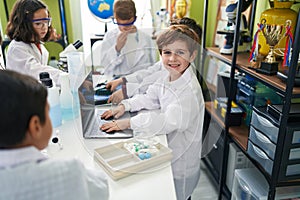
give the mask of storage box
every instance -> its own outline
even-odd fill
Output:
[[[282,103],[282,99],[281,98],[276,92],[276,91],[259,82],[254,81],[252,80],[242,79],[238,81],[236,99],[237,103],[242,104],[246,104],[252,106],[264,106],[271,103],[274,104],[278,104]]]
[[[259,148],[259,147],[254,145],[249,139],[248,141],[248,145],[247,152],[249,156],[255,160],[264,168],[266,172],[270,175],[272,174],[273,162],[273,160],[268,157],[266,153]]]
[[[235,170],[235,174],[233,184],[232,196],[231,200],[253,200],[251,199],[260,200],[267,200],[268,198],[268,193],[269,187],[268,183],[261,173],[255,168],[248,168],[246,169],[239,169]],[[300,187],[298,186],[290,186],[288,187],[280,187],[276,188],[276,192],[275,199],[281,199],[279,200],[290,199],[300,197]]]
[[[266,109],[267,109],[266,106],[264,107],[253,107],[253,111],[251,121],[251,125],[268,137],[270,140],[276,144],[277,142],[279,130],[279,121],[267,114]]]
[[[291,104],[290,107],[290,111],[288,115],[288,122],[300,122],[300,104]],[[270,115],[271,115],[279,121],[281,120],[282,116],[283,104],[274,104],[272,105],[268,105],[267,110]]]
[[[265,179],[259,172],[256,168],[249,168],[245,169],[239,169],[235,170],[234,180],[233,183],[232,196],[231,200],[247,200],[254,199],[258,200],[267,199],[268,191],[268,187],[269,187],[268,183]]]
[[[299,123],[290,123],[286,128],[286,133],[285,142],[286,140],[285,146],[286,146],[283,152],[282,158],[287,161],[282,164],[281,166],[280,175],[279,173],[280,180],[289,180],[291,177],[300,179],[300,127]]]
[[[242,109],[234,102],[232,102],[231,107],[231,111],[229,115],[229,119],[228,121],[230,126],[240,126],[242,121],[243,113]],[[214,100],[214,106],[217,111],[217,114],[223,118],[225,122],[225,119],[227,111],[227,102],[228,98],[224,97],[219,97]]]
[[[266,86],[261,83],[254,80],[252,79],[254,78],[245,77],[238,81],[237,88],[236,101],[237,103],[242,109],[246,114],[244,118],[245,122],[245,124],[249,126],[252,114],[252,106],[264,106],[271,103],[274,104],[278,104],[282,103],[282,98],[272,89]]]
[[[273,164],[275,158],[276,146],[278,135],[278,127],[274,125],[274,120],[270,120],[270,116],[268,114],[264,114],[259,111],[266,108],[255,108],[252,117],[247,151],[250,157],[257,161],[271,176],[272,172]],[[300,178],[300,139],[299,141],[300,133],[300,128],[299,123],[289,123],[286,128],[286,133],[284,142],[284,146],[282,148],[283,152],[281,156],[279,176],[279,180],[286,181],[291,179],[295,179]]]
[[[172,158],[172,150],[165,146],[157,142],[155,145],[158,151],[149,158],[142,160],[135,152],[131,152],[125,145],[130,144],[144,142],[145,140],[130,139],[125,141],[120,142],[99,148],[94,150],[94,158],[103,168],[112,179],[117,180],[133,174],[140,173],[152,167],[157,166],[163,163],[170,161]]]
[[[226,184],[230,192],[232,192],[233,181],[234,179],[234,173],[236,169],[238,169],[254,167],[253,165],[243,152],[242,152],[240,148],[236,146],[232,141],[229,145],[229,149],[228,158],[227,167]]]
[[[250,130],[249,139],[256,145],[260,147],[270,158],[274,160],[276,148],[276,144],[274,144],[271,140],[258,130],[257,130],[252,126],[251,125]]]

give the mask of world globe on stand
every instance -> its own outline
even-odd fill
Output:
[[[88,0],[88,5],[89,9],[91,12],[98,20],[106,22],[106,21],[110,20],[110,19],[113,15],[113,8],[114,0]]]

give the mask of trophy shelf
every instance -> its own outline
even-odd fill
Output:
[[[229,127],[229,134],[240,147],[245,151],[247,150],[248,137],[249,133],[248,127],[246,125],[242,124],[241,126],[233,126]],[[218,124],[224,129],[225,127],[224,120],[217,114],[216,110],[213,106],[213,102],[209,101],[211,102],[205,102],[205,107],[207,111]]]
[[[249,68],[250,64],[248,61],[249,56],[249,52],[244,52],[246,53],[238,53],[237,55],[236,64],[236,68],[258,79],[270,87],[273,88],[282,94],[285,94],[286,88],[286,84],[279,78],[275,75],[271,76],[259,73],[258,73],[253,69]],[[231,65],[232,63],[232,55],[225,55],[220,53],[219,47],[207,47],[207,53],[212,56],[217,58],[225,62],[226,64]],[[293,95],[298,96],[300,95],[300,87],[294,87],[293,90]]]

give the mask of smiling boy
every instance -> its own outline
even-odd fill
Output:
[[[190,197],[199,180],[200,172],[200,164],[201,142],[203,128],[204,112],[204,101],[200,85],[190,65],[194,60],[196,56],[199,43],[197,34],[187,26],[183,25],[173,25],[167,30],[160,34],[156,42],[161,56],[162,63],[169,73],[166,76],[159,79],[149,87],[146,93],[133,96],[133,97],[123,101],[114,109],[105,112],[101,117],[105,119],[112,116],[118,118],[123,115],[126,110],[132,112],[136,111],[147,110],[148,112],[140,113],[129,119],[116,120],[102,125],[101,129],[108,132],[117,130],[132,129],[136,136],[148,136],[164,134],[167,135],[168,145],[173,151],[172,167],[177,198],[179,200],[185,200]]]

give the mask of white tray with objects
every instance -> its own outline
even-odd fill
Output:
[[[139,173],[146,172],[147,169],[152,168],[166,162],[170,161],[172,158],[172,150],[158,142],[154,140],[148,139],[130,139],[124,141],[105,146],[94,150],[94,158],[104,169],[107,173],[113,180],[117,180],[128,176],[134,174]]]

